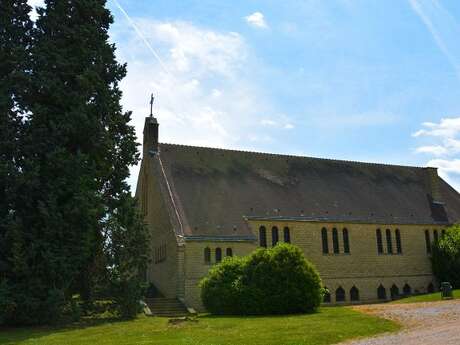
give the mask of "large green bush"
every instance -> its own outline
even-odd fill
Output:
[[[250,315],[302,313],[315,311],[322,301],[322,291],[321,280],[318,273],[312,264],[307,261],[298,247],[288,244],[280,244],[270,249],[259,249],[252,253],[249,257],[242,259],[237,258],[227,259],[212,268],[200,283],[203,303],[207,310],[215,314],[246,314]]]
[[[460,288],[460,225],[456,225],[447,229],[444,235],[440,238],[438,242],[433,244],[432,255],[432,263],[433,271],[439,282],[447,281],[452,283],[455,288]]]

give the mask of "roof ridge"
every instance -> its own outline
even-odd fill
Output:
[[[321,157],[305,156],[290,154],[269,153],[269,152],[252,151],[239,149],[231,149],[214,147],[200,146],[170,143],[159,143],[159,145],[182,147],[188,149],[198,149],[217,150],[222,151],[253,154],[265,156],[283,157],[294,158],[302,158],[320,160],[331,162],[340,163],[349,163],[359,165],[383,166],[390,167],[394,167],[416,169],[425,169],[429,167],[414,166],[395,164],[383,163],[369,162],[340,159],[327,158]]]

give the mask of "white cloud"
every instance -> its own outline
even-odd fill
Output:
[[[443,155],[447,153],[447,149],[445,147],[437,145],[438,146],[422,146],[417,148],[416,151],[418,153],[424,153],[431,154],[437,156]]]
[[[254,55],[242,36],[233,32],[219,32],[200,27],[188,22],[176,21],[159,21],[140,19],[132,19],[144,38],[140,37],[125,18],[120,17],[116,20],[111,32],[111,40],[117,43],[117,59],[128,63],[128,74],[121,84],[123,92],[122,102],[125,109],[133,111],[133,120],[139,141],[141,141],[145,115],[149,114],[149,96],[152,91],[155,96],[154,113],[160,123],[160,141],[200,146],[225,147],[252,149],[258,149],[258,144],[271,141],[271,137],[254,135],[254,130],[267,115],[273,114],[271,101],[265,97],[251,77],[251,72],[254,68]],[[144,39],[159,56],[166,66],[161,65],[150,49],[146,47]],[[137,168],[132,170],[131,186],[137,178]],[[280,128],[290,124],[288,120],[279,123]]]
[[[440,175],[455,186],[460,187],[452,177],[452,175],[460,175],[460,159],[455,157],[460,153],[460,117],[455,118],[442,118],[439,123],[428,122],[422,123],[422,128],[411,135],[419,140],[429,140],[430,144],[417,147],[415,151],[417,153],[421,153],[437,157],[428,161],[427,165],[430,166],[438,167]]]
[[[265,20],[264,15],[260,12],[254,12],[254,13],[245,17],[245,19],[249,25],[253,26],[257,28],[267,29],[269,27],[268,26]]]
[[[288,117],[285,115],[279,115],[279,119],[278,120],[268,119],[263,119],[259,122],[262,126],[269,127],[285,129],[289,130],[294,128],[294,124],[290,123]]]

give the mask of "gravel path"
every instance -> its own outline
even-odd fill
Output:
[[[404,304],[386,304],[357,306],[354,309],[398,322],[404,326],[403,330],[394,334],[389,334],[371,338],[342,343],[342,345],[460,345],[460,300],[450,301],[424,303]]]

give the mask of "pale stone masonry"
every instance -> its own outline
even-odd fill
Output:
[[[179,298],[187,307],[203,310],[198,283],[212,265],[227,255],[244,256],[261,246],[271,247],[278,242],[288,241],[300,247],[306,256],[318,269],[325,285],[331,294],[324,303],[361,303],[387,300],[403,294],[429,291],[438,287],[430,267],[430,244],[442,235],[442,230],[460,219],[460,195],[437,175],[436,169],[386,165],[194,147],[158,143],[158,124],[155,118],[147,117],[144,131],[144,151],[136,193],[152,236],[152,261],[148,268],[147,279],[166,297]]]

